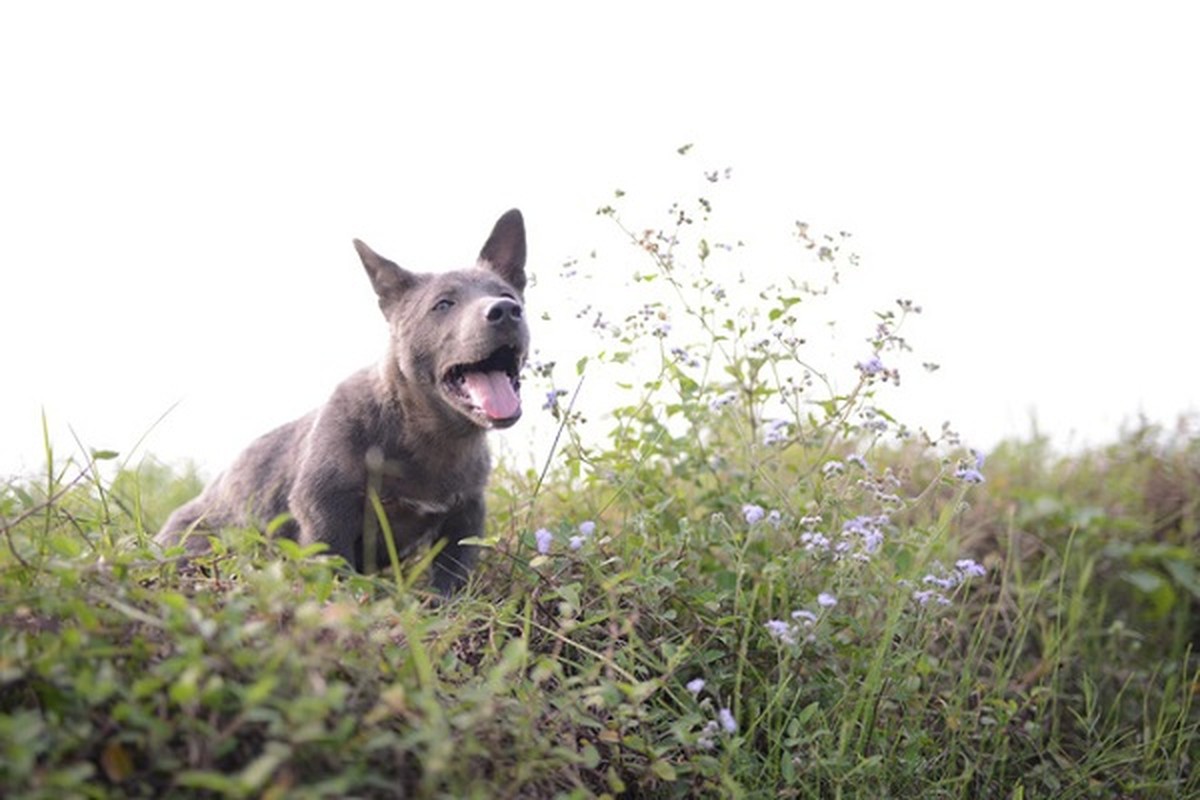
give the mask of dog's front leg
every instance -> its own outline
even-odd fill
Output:
[[[364,530],[364,509],[362,481],[346,480],[344,474],[335,469],[324,467],[309,471],[302,470],[289,497],[290,509],[300,527],[299,542],[304,545],[320,542],[328,545],[330,554],[342,557],[358,571],[363,571],[361,542]]]
[[[439,537],[445,544],[434,558],[432,580],[435,589],[444,596],[451,595],[464,584],[478,556],[478,547],[462,543],[463,539],[482,536],[484,526],[485,509],[482,497],[469,497],[449,514],[440,526]]]

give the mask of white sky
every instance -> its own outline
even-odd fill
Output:
[[[910,368],[901,394],[906,418],[935,427],[945,417],[981,446],[1028,430],[1031,411],[1060,442],[1105,440],[1140,410],[1165,421],[1200,404],[1191,346],[1198,289],[1200,192],[1197,17],[1186,3],[939,3],[737,4],[654,2],[451,4],[236,2],[197,3],[5,3],[0,9],[0,337],[4,354],[0,403],[0,476],[40,464],[40,409],[50,416],[58,453],[73,451],[68,423],[89,446],[125,451],[175,402],[145,447],[170,461],[192,457],[213,473],[255,435],[318,404],[338,380],[381,353],[383,326],[349,241],[355,235],[411,269],[440,269],[470,264],[496,216],[513,205],[526,212],[532,269],[543,276],[612,236],[591,213],[619,186],[658,208],[693,190],[685,179],[703,168],[733,166],[737,214],[764,255],[787,243],[792,219],[851,233],[865,261],[847,288],[860,316],[903,295],[926,309],[910,332],[919,357],[943,365],[930,377]],[[568,328],[534,332],[547,355],[580,334]],[[533,289],[528,300],[535,314],[561,300]],[[687,141],[698,145],[686,164],[672,151]],[[504,435],[518,449],[524,423]]]

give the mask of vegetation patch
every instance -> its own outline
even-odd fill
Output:
[[[630,308],[571,310],[596,337],[591,353],[568,366],[541,361],[530,368],[559,434],[543,470],[501,465],[492,481],[487,556],[465,591],[446,603],[427,592],[427,556],[369,577],[264,530],[225,530],[209,555],[186,562],[149,541],[170,510],[199,489],[199,481],[153,462],[120,463],[111,451],[60,460],[47,442],[45,476],[8,480],[0,490],[0,788],[3,797],[923,797],[1197,797],[1200,568],[1200,442],[1186,419],[1174,432],[1143,424],[1111,445],[1060,457],[1040,438],[975,452],[950,429],[911,430],[885,410],[913,356],[907,336],[921,307],[902,299],[865,322],[860,353],[843,365],[819,368],[808,344],[820,322],[807,314],[855,262],[845,234],[825,236],[796,224],[796,267],[779,283],[757,287],[745,274],[748,249],[720,233],[713,200],[729,173],[707,172],[704,195],[672,207],[664,224],[635,226],[622,212],[622,195],[600,210],[630,241]],[[582,401],[600,385],[605,416],[591,419]],[[587,260],[563,265],[563,274],[586,272]]]

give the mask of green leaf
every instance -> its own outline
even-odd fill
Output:
[[[1146,595],[1151,595],[1158,591],[1165,585],[1165,581],[1159,574],[1146,570],[1135,570],[1124,573],[1122,576],[1126,581],[1134,586],[1137,590]]]
[[[599,752],[595,746],[587,741],[581,748],[579,754],[581,758],[582,765],[588,769],[594,769],[600,764],[600,756]]]
[[[1163,561],[1163,566],[1174,582],[1193,596],[1196,600],[1200,600],[1200,581],[1192,564],[1182,560],[1171,559]]]
[[[179,774],[175,777],[176,785],[189,788],[205,789],[227,797],[237,797],[242,796],[244,792],[238,781],[217,772],[205,771],[186,771]]]

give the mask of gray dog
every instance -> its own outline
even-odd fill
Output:
[[[354,240],[391,331],[385,360],[345,379],[322,407],[257,439],[195,499],[175,510],[155,539],[165,547],[184,541],[191,554],[207,549],[207,537],[192,533],[230,526],[263,525],[286,513],[280,533],[305,545],[320,542],[362,571],[373,570],[385,552],[371,493],[377,494],[398,547],[408,550],[424,539],[445,540],[433,563],[433,584],[444,595],[463,584],[477,551],[461,539],[482,535],[485,511],[483,495],[490,468],[485,431],[512,425],[520,417],[519,372],[526,358],[529,336],[523,308],[526,247],[523,217],[515,208],[501,216],[481,251],[475,268],[439,274],[417,274],[405,270]]]

